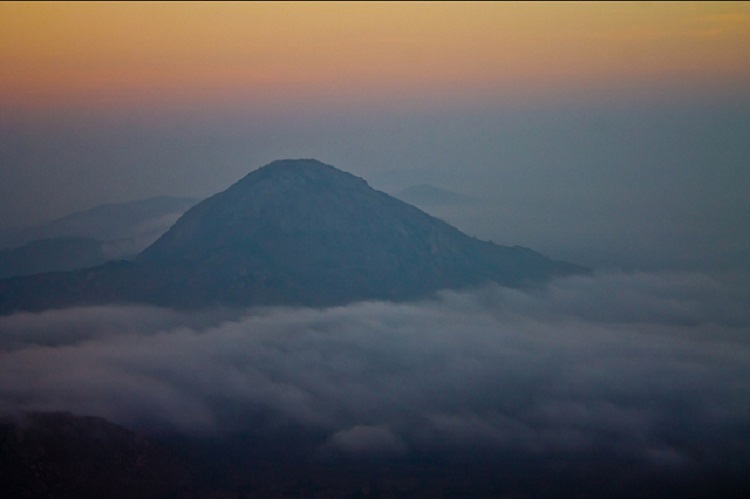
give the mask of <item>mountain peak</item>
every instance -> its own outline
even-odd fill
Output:
[[[235,185],[243,185],[248,182],[271,179],[290,185],[296,183],[312,183],[321,184],[333,182],[342,183],[350,182],[352,185],[367,186],[367,182],[361,178],[315,159],[285,159],[274,161],[250,173]]]
[[[330,170],[334,170],[339,172],[343,172],[331,165],[330,165],[313,158],[302,158],[298,159],[284,159],[276,160],[258,169],[257,171],[283,170]]]
[[[438,289],[473,285],[490,280],[509,285],[542,280],[554,274],[575,271],[574,266],[552,261],[528,249],[503,247],[471,238],[450,225],[408,204],[370,187],[365,180],[314,159],[278,160],[255,170],[225,191],[217,194],[193,207],[163,236],[136,259],[137,264],[162,269],[169,267],[169,275],[190,276],[176,287],[162,289],[169,302],[198,302],[216,298],[232,304],[262,303],[333,304],[362,299],[407,299],[427,294]]]
[[[554,261],[526,248],[499,246],[470,237],[459,230],[409,204],[370,187],[363,179],[313,159],[278,160],[251,172],[237,183],[192,207],[168,231],[135,259],[132,265],[103,267],[79,274],[10,283],[5,291],[0,281],[0,301],[15,294],[20,306],[7,301],[6,308],[37,306],[23,303],[21,288],[50,290],[48,303],[69,303],[115,301],[144,302],[181,307],[204,307],[219,304],[236,306],[284,304],[291,305],[331,305],[366,299],[408,300],[446,288],[458,288],[493,281],[509,286],[542,281],[554,275],[579,272],[586,269]],[[33,293],[31,304],[40,299]]]

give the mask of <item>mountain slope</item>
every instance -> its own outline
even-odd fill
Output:
[[[375,190],[362,179],[314,160],[285,160],[272,163],[251,173],[228,189],[201,202],[186,212],[166,233],[136,258],[132,265],[110,265],[76,273],[35,276],[36,282],[17,280],[13,285],[0,281],[0,309],[52,307],[57,299],[60,305],[114,301],[144,302],[181,307],[203,307],[218,304],[240,306],[267,304],[333,305],[363,299],[405,300],[423,296],[440,289],[464,287],[491,281],[510,286],[542,281],[552,276],[583,271],[580,267],[551,260],[531,250],[518,247],[504,247],[480,241],[406,203]],[[13,300],[13,288],[22,296],[41,286],[46,287],[45,304],[25,304],[23,299]]]
[[[144,437],[100,418],[75,416],[68,413],[29,413],[12,417],[0,416],[0,485],[4,497],[69,497],[148,498],[181,497],[188,491],[191,475],[179,458],[172,452]]]
[[[365,298],[390,299],[412,298],[442,288],[459,287],[492,280],[509,285],[518,285],[527,280],[537,280],[575,269],[565,264],[553,262],[530,250],[519,248],[504,248],[470,238],[458,230],[412,206],[371,188],[364,180],[314,160],[276,161],[251,173],[227,190],[204,201],[190,210],[161,238],[135,260],[138,265],[174,269],[173,273],[189,276],[187,289],[183,285],[162,289],[179,302],[203,301],[220,296],[223,302],[244,304],[251,295],[253,301],[316,304],[329,304]]]
[[[410,186],[395,193],[395,197],[411,204],[418,206],[430,207],[437,206],[451,206],[471,204],[477,201],[472,197],[426,184],[419,184]]]

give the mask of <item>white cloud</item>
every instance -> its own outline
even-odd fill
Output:
[[[96,307],[0,317],[0,410],[62,410],[102,416],[118,423],[153,430],[214,431],[291,426],[307,428],[325,435],[320,448],[348,455],[401,455],[408,452],[495,450],[574,452],[603,448],[663,464],[689,462],[698,446],[703,453],[720,452],[738,433],[750,430],[750,325],[744,305],[745,291],[698,274],[611,274],[558,280],[545,289],[521,291],[491,286],[472,291],[442,293],[437,299],[407,304],[368,302],[321,310],[282,308],[251,309],[237,316],[227,312],[192,314],[147,307]]]

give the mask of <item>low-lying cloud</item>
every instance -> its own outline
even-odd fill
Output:
[[[404,456],[434,452],[480,452],[573,453],[603,450],[665,466],[679,466],[697,459],[749,458],[750,450],[738,443],[750,436],[750,303],[745,286],[702,274],[612,274],[561,279],[542,289],[519,291],[491,285],[470,291],[448,291],[431,300],[405,304],[366,302],[328,309],[259,308],[243,311],[181,312],[151,307],[106,306],[19,314],[0,318],[0,411],[59,410],[101,416],[124,425],[154,432],[221,433],[251,428],[282,432],[287,428],[306,428],[321,435],[318,451],[323,455],[362,456]]]

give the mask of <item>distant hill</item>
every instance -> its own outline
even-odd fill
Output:
[[[56,271],[69,271],[104,264],[107,259],[105,255],[102,242],[91,238],[73,237],[61,237],[59,238],[43,239],[30,242],[17,248],[0,250],[0,278],[28,275]]]
[[[0,231],[0,278],[56,271],[68,271],[101,265],[110,260],[134,257],[164,233],[188,208],[197,203],[197,199],[162,196],[138,201],[103,205],[79,212],[39,225]]]
[[[192,206],[166,233],[130,263],[113,264],[72,273],[55,273],[0,281],[0,311],[57,307],[83,303],[140,302],[182,307],[235,306],[274,304],[325,306],[366,299],[407,300],[427,295],[439,289],[465,287],[492,281],[509,287],[541,282],[553,276],[587,271],[579,266],[552,260],[528,248],[500,246],[464,235],[457,229],[411,205],[372,188],[362,179],[315,160],[286,160],[274,162],[251,173],[228,189]]]
[[[198,199],[161,196],[142,200],[101,205],[35,226],[17,228],[0,231],[0,247],[7,248],[18,247],[34,240],[68,237],[90,238],[105,242],[125,241],[152,237],[149,244],[170,227],[179,216],[196,203]]]
[[[423,207],[462,205],[471,204],[477,201],[473,198],[465,195],[426,184],[421,184],[408,187],[399,191],[394,194],[395,197],[408,203]]]

